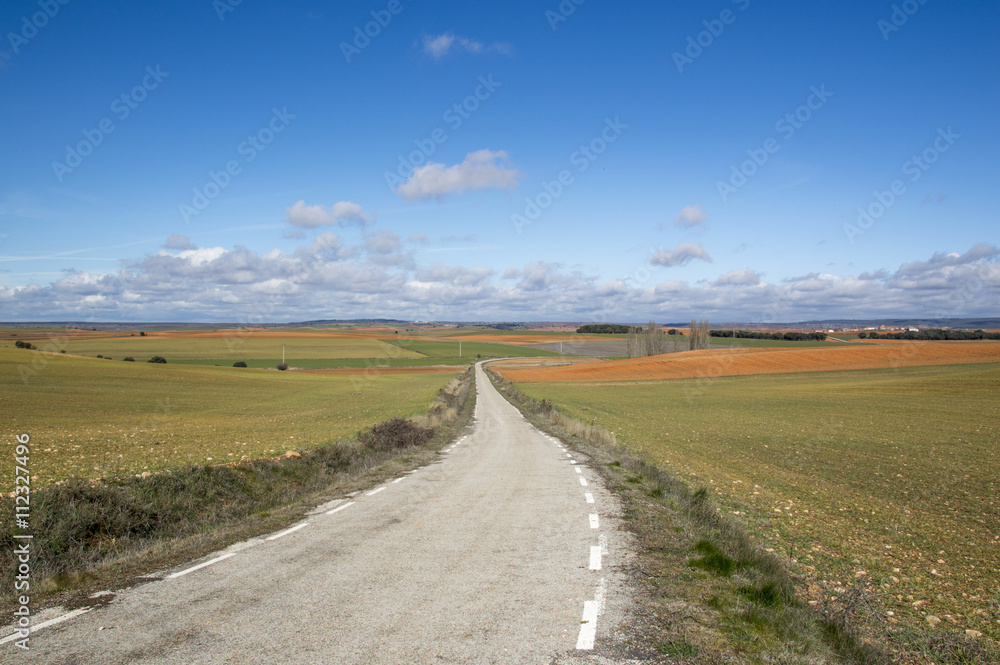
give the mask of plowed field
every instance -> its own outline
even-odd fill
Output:
[[[1000,342],[912,342],[892,344],[868,344],[845,347],[789,349],[735,349],[691,351],[652,357],[557,367],[496,367],[505,377],[517,382],[591,382],[684,379],[709,377],[856,370],[900,367],[1000,362]]]

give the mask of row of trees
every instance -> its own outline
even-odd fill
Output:
[[[627,334],[633,329],[631,326],[615,324],[588,324],[578,328],[576,332],[579,334]]]
[[[787,332],[783,333],[779,332],[770,333],[766,332],[745,330],[736,330],[734,336],[734,330],[710,330],[711,337],[716,337],[769,340],[798,341],[823,341],[827,339],[827,334],[822,332],[811,332],[807,333],[797,332]]]
[[[690,350],[708,349],[709,345],[710,330],[708,320],[702,320],[700,323],[692,319],[689,328],[689,344]]]
[[[986,332],[981,329],[972,331],[968,330],[925,329],[915,332],[909,331],[905,332],[883,333],[874,332],[858,334],[858,338],[910,340],[932,341],[969,340],[1000,340],[1000,333]]]
[[[628,327],[627,334],[627,353],[629,358],[652,356],[667,353],[667,335],[651,320],[646,328]]]

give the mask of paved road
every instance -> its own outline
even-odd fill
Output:
[[[577,662],[597,638],[598,645],[616,621],[604,611],[606,597],[620,595],[613,572],[616,561],[615,505],[593,474],[556,442],[531,427],[496,391],[477,366],[478,401],[475,429],[445,451],[440,461],[365,492],[321,507],[291,530],[248,541],[160,575],[164,578],[123,592],[108,605],[32,633],[29,653],[8,642],[0,645],[0,661],[14,663],[236,663],[519,663]]]

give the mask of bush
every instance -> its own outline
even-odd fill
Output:
[[[123,357],[123,361],[131,362],[135,362],[135,361],[134,357],[129,356],[124,358]]]
[[[374,425],[371,429],[359,434],[359,442],[373,449],[385,451],[400,449],[423,444],[430,440],[434,433],[434,429],[421,427],[406,419],[399,417]]]
[[[233,367],[245,368],[247,367],[247,363],[243,361],[238,361],[233,364]]]
[[[100,354],[99,354],[95,357],[98,358],[104,358],[104,356]]]
[[[158,356],[154,356],[148,361],[147,362],[151,363],[166,364],[167,362],[165,358],[157,355]]]
[[[14,343],[17,348],[22,348],[31,350],[38,349],[29,342],[19,340]]]
[[[285,362],[279,362],[276,366],[278,370],[283,371],[284,371],[289,369],[289,365]]]

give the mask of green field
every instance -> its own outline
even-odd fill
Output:
[[[613,430],[620,441],[697,484],[714,488],[725,509],[772,548],[797,561],[796,571],[807,577],[814,595],[835,596],[852,584],[868,584],[900,623],[926,627],[922,616],[933,613],[953,629],[972,629],[1000,638],[1000,386],[1000,367],[993,364],[719,378],[707,383],[691,380],[634,384],[519,384],[517,388],[537,399],[547,398],[572,417]]]
[[[462,341],[461,346],[462,358],[473,359],[478,355],[485,357],[493,357],[560,356],[555,352],[527,347],[493,343],[469,342]],[[398,345],[402,350],[409,351],[435,358],[459,358],[459,341],[390,340],[382,340],[388,343]]]
[[[233,331],[232,336],[213,338],[196,338],[149,336],[126,336],[102,339],[69,339],[60,345],[70,354],[94,357],[100,355],[118,360],[132,356],[138,361],[145,361],[154,355],[164,356],[169,363],[215,364],[229,366],[238,361],[247,362],[249,367],[274,367],[281,359],[284,345],[286,361],[293,367],[312,368],[342,366],[326,361],[350,359],[360,361],[354,365],[363,366],[362,359],[417,359],[423,356],[375,339],[289,337],[267,337]],[[35,343],[44,350],[45,343]]]
[[[4,411],[6,448],[13,451],[14,434],[30,434],[33,486],[44,486],[70,476],[93,478],[167,468],[190,463],[221,463],[309,448],[346,436],[390,417],[424,413],[438,390],[452,378],[451,374],[395,375],[368,377],[323,376],[292,372],[167,364],[132,363],[36,352],[0,345],[0,402]],[[12,452],[0,463],[0,491],[10,491],[14,483]]]

